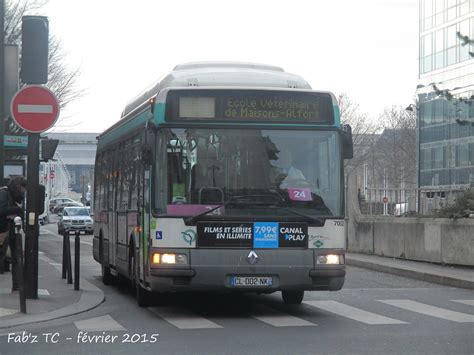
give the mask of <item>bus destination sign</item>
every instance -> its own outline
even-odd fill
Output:
[[[246,98],[244,99],[231,97],[224,101],[224,117],[232,119],[264,120],[269,119],[282,119],[295,120],[302,119],[306,121],[320,121],[319,110],[320,103],[319,100],[309,100],[305,98],[291,98],[279,95],[257,99],[252,99]]]
[[[306,123],[333,124],[334,118],[332,99],[328,93],[306,92],[293,92],[269,90],[178,90],[169,92],[167,100],[167,120],[195,120],[228,121],[265,122],[270,121],[284,123]]]

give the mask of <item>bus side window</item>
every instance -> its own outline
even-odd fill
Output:
[[[138,172],[140,164],[139,149],[139,145],[135,145],[131,150],[131,166],[130,187],[129,191],[130,195],[130,209],[134,210],[138,209],[138,182],[139,176]]]

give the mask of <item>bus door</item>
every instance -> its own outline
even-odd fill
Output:
[[[116,246],[115,250],[117,259],[116,260],[116,266],[118,270],[120,269],[121,273],[125,275],[128,273],[128,243],[127,232],[128,234],[127,225],[127,212],[122,210],[116,213],[116,225],[117,231],[116,236]]]
[[[140,269],[140,276],[145,282],[145,278],[148,273],[143,271],[148,270],[149,257],[148,256],[149,252],[150,230],[151,202],[151,166],[145,164],[143,174],[143,182],[142,209],[141,218],[142,232],[140,236],[139,247],[139,255],[138,257]]]
[[[118,243],[117,222],[117,214],[114,208],[112,211],[109,211],[108,227],[109,235],[109,261],[113,266],[117,266],[117,247]],[[112,201],[115,207],[115,195]]]
[[[116,204],[116,200],[117,180],[118,176],[117,167],[117,156],[115,148],[109,152],[109,159],[110,164],[109,179],[112,179],[112,184],[109,184],[108,201],[107,232],[109,255],[109,264],[115,267],[116,265],[116,255],[117,239]]]

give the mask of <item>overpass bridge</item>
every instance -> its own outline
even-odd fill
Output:
[[[88,190],[92,191],[93,187],[94,167],[97,142],[96,138],[100,133],[47,133],[44,135],[51,139],[58,139],[59,143],[55,156],[56,160],[41,164],[40,175],[42,179],[41,183],[45,184],[50,197],[61,196],[67,195],[72,191],[84,197]]]

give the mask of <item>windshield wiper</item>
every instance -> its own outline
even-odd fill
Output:
[[[220,208],[225,206],[230,200],[213,208],[203,212],[191,217],[184,219],[184,221],[186,225],[193,224],[201,217],[202,217]]]
[[[234,196],[232,197],[227,201],[213,208],[203,212],[191,217],[186,218],[184,221],[186,225],[195,223],[198,220],[202,217],[220,208],[244,199],[252,198],[269,197],[267,196],[277,197],[273,195],[263,194],[254,194],[256,195],[249,194],[251,195],[246,195]],[[267,206],[269,203],[259,201],[255,201],[252,205],[262,205]],[[247,201],[241,201],[244,203],[250,203]],[[274,202],[270,203],[273,204]]]

